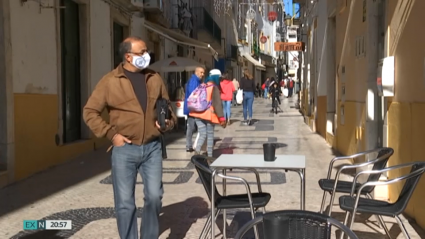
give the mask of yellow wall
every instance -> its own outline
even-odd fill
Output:
[[[56,146],[55,139],[58,129],[58,99],[57,95],[30,94],[15,94],[14,99],[15,103],[14,107],[15,113],[15,181],[20,180],[54,165],[60,164],[85,152],[90,151],[101,146],[105,141],[101,139],[91,140],[83,140],[70,144],[62,146]]]
[[[345,113],[344,118],[344,124],[341,124],[341,107],[337,110],[338,118],[338,122],[336,142],[337,148],[339,152],[345,155],[349,155],[354,154],[364,149],[364,129],[361,128],[361,125],[364,125],[365,104],[351,101],[346,101],[344,104],[344,108]],[[358,119],[362,119],[359,124]],[[341,102],[338,103],[341,105]]]
[[[363,140],[365,120],[365,102],[367,91],[366,83],[367,77],[367,57],[356,57],[355,53],[356,37],[362,36],[366,36],[366,22],[361,22],[361,17],[363,13],[363,5],[362,1],[357,1],[351,10],[351,1],[348,1],[348,7],[336,15],[336,60],[339,67],[337,77],[338,97],[339,106],[337,110],[337,114],[338,118],[336,135],[332,140],[338,151],[346,155],[356,153],[364,149],[364,140]],[[341,125],[341,107],[344,107],[345,116],[343,125]],[[342,101],[342,85],[345,84],[345,102]],[[342,66],[345,66],[345,82],[343,82],[342,71]],[[348,21],[351,13],[352,18],[350,27]],[[348,35],[345,34],[348,26]],[[347,36],[344,49],[344,40]]]
[[[408,162],[425,160],[423,153],[425,129],[423,125],[425,117],[425,89],[424,78],[425,36],[425,32],[417,29],[423,29],[422,24],[425,20],[423,9],[425,9],[425,1],[420,1],[416,0],[410,9],[405,1],[398,1],[389,1],[388,11],[390,31],[390,54],[393,54],[395,58],[395,95],[389,108],[388,115],[388,143],[395,151],[389,162],[390,165],[394,165]],[[421,203],[425,197],[425,177],[423,176],[410,202],[406,212],[415,219],[418,224],[425,229],[425,208]],[[395,185],[389,188],[390,200],[395,201],[401,189],[402,185]],[[399,171],[390,173],[391,178],[407,173]]]

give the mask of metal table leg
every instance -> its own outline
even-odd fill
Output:
[[[227,237],[226,233],[227,229],[227,216],[226,209],[224,209],[222,210],[223,214],[223,239],[226,239]],[[226,180],[227,179],[223,178],[223,196],[226,196]],[[226,169],[222,169],[224,170],[222,172],[225,177],[226,175]]]
[[[305,169],[299,169],[301,170],[297,170],[297,172],[299,175],[301,180],[300,185],[301,183],[300,190],[300,198],[301,210],[305,210]]]

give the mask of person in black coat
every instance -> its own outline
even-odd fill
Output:
[[[273,104],[278,103],[281,105],[280,97],[282,94],[281,88],[279,87],[277,82],[274,82],[272,86],[270,87],[269,91],[271,95],[272,101],[272,110],[278,107]]]

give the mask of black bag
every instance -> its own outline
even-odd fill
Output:
[[[166,129],[166,125],[165,120],[168,119],[168,121],[171,117],[171,114],[169,108],[169,101],[165,99],[162,98],[158,99],[156,103],[157,119],[159,126],[160,124],[161,130],[165,130]],[[161,134],[160,138],[162,151],[162,155],[163,159],[167,159],[167,154],[165,140],[163,134]]]

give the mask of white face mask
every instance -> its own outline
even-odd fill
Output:
[[[141,56],[133,55],[132,62],[133,65],[137,68],[141,70],[142,70],[148,67],[150,63],[151,58],[149,54],[147,53],[146,53]]]

